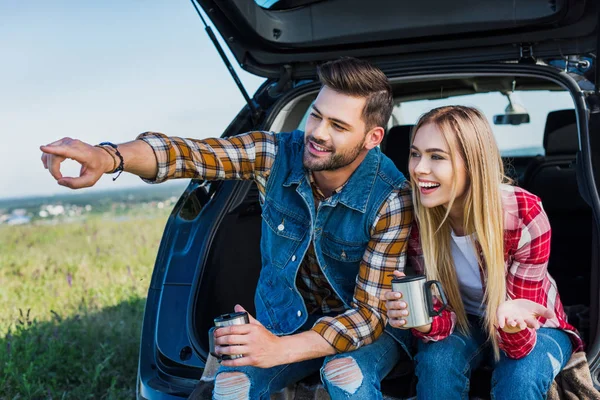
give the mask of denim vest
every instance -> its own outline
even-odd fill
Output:
[[[257,319],[276,335],[294,334],[307,320],[307,308],[296,286],[296,275],[312,239],[314,239],[315,254],[326,278],[339,298],[349,307],[353,297],[360,262],[369,242],[371,229],[380,208],[393,190],[398,189],[406,178],[378,148],[371,149],[340,192],[321,202],[316,213],[312,189],[303,165],[304,135],[302,131],[277,134],[278,150],[267,184],[262,210],[262,235],[261,239],[262,267],[255,296]]]

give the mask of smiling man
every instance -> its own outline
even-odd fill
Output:
[[[119,145],[107,144],[97,147],[67,138],[42,147],[44,165],[61,185],[76,188],[91,186],[105,173],[123,170],[155,183],[175,178],[228,179],[254,179],[259,189],[263,215],[261,247],[263,265],[255,296],[256,318],[251,317],[249,324],[220,328],[215,331],[215,351],[221,355],[244,355],[231,360],[223,360],[215,381],[213,398],[262,398],[321,369],[322,382],[332,398],[381,399],[380,383],[403,354],[402,339],[384,331],[387,321],[382,293],[391,289],[391,272],[404,269],[406,245],[412,219],[412,206],[408,181],[379,149],[393,105],[391,89],[385,73],[366,62],[349,57],[323,64],[318,71],[322,87],[310,111],[305,132],[296,131],[289,133],[251,132],[234,137],[197,140],[170,137],[157,133],[144,133],[134,141]],[[83,165],[80,177],[62,177],[59,164],[66,158],[74,159]],[[405,331],[393,330],[394,335],[404,335]],[[234,311],[245,311],[238,304]]]

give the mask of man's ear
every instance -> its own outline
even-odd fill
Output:
[[[382,127],[377,126],[368,131],[366,135],[365,144],[365,149],[369,150],[373,149],[381,143],[384,137],[385,132]]]

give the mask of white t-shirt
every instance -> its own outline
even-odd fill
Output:
[[[471,236],[456,236],[452,230],[451,235],[451,250],[454,263],[460,291],[466,313],[481,316],[485,313],[485,309],[483,305],[483,289],[481,279],[480,270],[474,244]]]

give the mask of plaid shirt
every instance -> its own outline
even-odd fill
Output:
[[[549,320],[538,318],[543,327],[559,328],[570,334],[574,352],[583,349],[583,343],[575,328],[568,323],[554,280],[547,272],[547,266],[550,253],[551,228],[539,198],[521,188],[501,184],[501,191],[504,214],[504,240],[507,298],[512,299],[527,299],[552,309],[556,312],[556,318]],[[500,329],[496,332],[500,347],[509,358],[518,359],[528,355],[536,344],[537,334],[535,329],[528,328],[516,333],[507,333]],[[426,342],[443,340],[453,332],[456,322],[456,314],[447,308],[441,315],[433,318],[431,331],[425,334],[413,329],[412,333]],[[409,263],[414,266],[416,273],[423,274],[424,268],[422,249],[420,245],[418,228],[415,223],[410,235],[408,253]],[[483,285],[485,289],[485,274],[482,274]]]
[[[407,181],[399,190],[393,191],[381,207],[371,230],[371,238],[360,264],[351,308],[347,308],[335,294],[321,270],[314,256],[314,249],[308,251],[296,280],[299,289],[309,310],[315,313],[340,312],[336,317],[321,317],[312,328],[326,340],[339,352],[351,351],[376,340],[382,333],[387,321],[385,302],[381,300],[382,293],[391,289],[391,275],[394,270],[404,268],[407,243],[413,215],[410,188]],[[175,178],[196,178],[210,180],[241,179],[255,179],[260,195],[260,201],[264,202],[266,185],[278,148],[277,134],[255,131],[233,137],[197,140],[168,137],[162,134],[149,132],[137,136],[153,148],[157,161],[158,171],[156,179],[144,181],[156,183]]]

